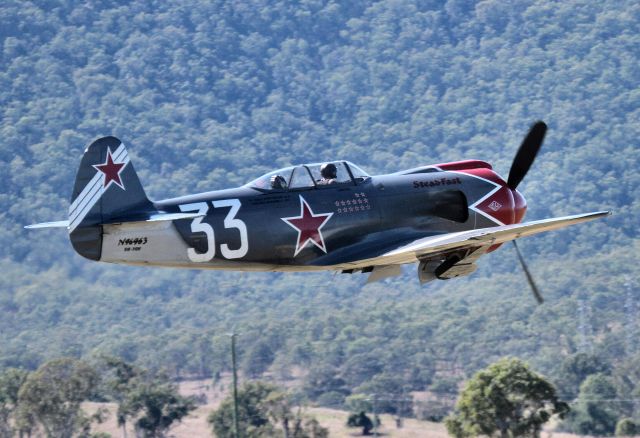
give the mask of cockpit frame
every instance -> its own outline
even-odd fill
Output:
[[[317,168],[319,170],[322,163],[313,163],[296,165],[270,172],[246,184],[246,186],[262,192],[285,191],[296,191],[314,189],[322,189],[339,186],[351,185],[356,186],[365,182],[370,176],[358,166],[348,161],[340,160],[330,162],[347,171],[342,181],[336,181],[331,184],[321,184],[314,174],[313,169]],[[305,173],[310,181],[309,185],[295,186],[294,178],[301,169],[305,169]],[[282,179],[287,182],[285,187],[282,186]],[[357,168],[357,172],[353,171]]]

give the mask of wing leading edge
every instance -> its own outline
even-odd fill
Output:
[[[489,246],[547,231],[559,229],[567,226],[597,219],[610,215],[611,211],[602,211],[576,215],[546,219],[519,224],[492,227],[433,236],[423,238],[389,251],[380,256],[364,261],[358,261],[359,265],[366,263],[370,266],[409,263],[417,261],[421,259],[456,250]]]

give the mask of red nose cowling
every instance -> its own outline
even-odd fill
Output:
[[[451,170],[466,173],[482,179],[487,180],[496,185],[495,189],[483,199],[470,206],[470,208],[487,217],[495,221],[497,226],[500,223],[507,225],[521,222],[525,214],[527,206],[526,201],[522,194],[516,190],[509,189],[505,180],[492,170],[492,166],[488,163],[477,160],[469,160],[465,161],[440,164],[436,166],[444,170]],[[497,250],[500,244],[491,247],[489,251]]]
[[[527,206],[526,200],[522,194],[516,190],[511,190],[514,198],[514,203],[515,223],[521,223],[523,219],[526,212]]]

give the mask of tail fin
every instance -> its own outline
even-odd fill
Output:
[[[145,193],[123,143],[115,137],[105,137],[94,141],[85,151],[76,178],[69,210],[69,231],[71,243],[76,251],[84,257],[95,260],[100,260],[102,246],[102,224],[118,218],[133,218],[147,215],[155,210]]]

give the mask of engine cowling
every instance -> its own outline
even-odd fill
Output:
[[[494,171],[489,163],[479,160],[466,160],[455,162],[438,164],[434,166],[443,170],[462,172],[493,183],[496,187],[488,196],[470,207],[472,209],[494,221],[496,225],[507,225],[519,223],[523,220],[527,207],[526,201],[524,197],[521,193],[514,189],[509,188],[506,181]],[[490,251],[497,249],[500,245],[493,245]]]

